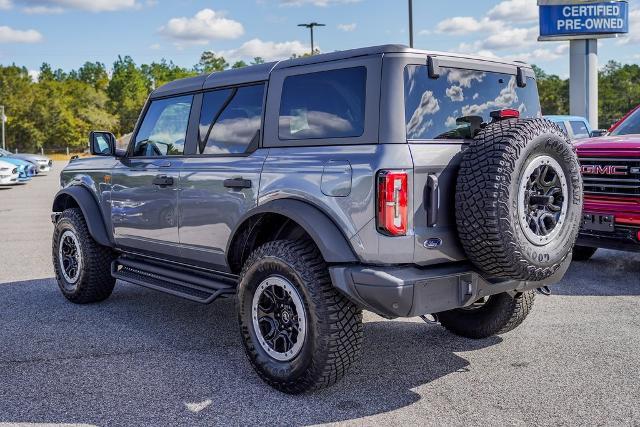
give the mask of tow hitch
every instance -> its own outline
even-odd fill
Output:
[[[547,286],[542,286],[544,287],[537,288],[537,292],[545,296],[549,296],[551,295],[551,291],[549,287]]]
[[[423,321],[429,324],[440,324],[437,314],[426,314],[424,315],[419,316]]]

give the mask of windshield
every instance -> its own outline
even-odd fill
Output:
[[[0,157],[12,156],[10,152],[3,149],[0,149]]]
[[[632,114],[621,123],[621,124],[610,134],[614,136],[621,135],[640,134],[640,107]]]

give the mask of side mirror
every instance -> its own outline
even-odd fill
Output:
[[[116,156],[116,138],[112,133],[103,131],[91,131],[89,137],[90,151],[92,155],[101,156]]]
[[[596,129],[598,130],[593,130],[590,135],[592,138],[605,136],[608,132],[608,130],[604,129]]]

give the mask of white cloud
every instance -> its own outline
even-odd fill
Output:
[[[32,29],[28,30],[18,30],[11,28],[7,26],[0,26],[0,43],[36,43],[43,40],[42,34],[37,31]]]
[[[558,42],[559,44],[554,47],[544,47],[513,54],[504,55],[500,58],[507,60],[514,61],[523,61],[531,63],[534,62],[551,62],[566,56],[569,49],[569,44],[566,42]],[[489,58],[498,57],[492,51],[484,50],[478,53]],[[550,43],[546,43],[545,46],[554,45]]]
[[[337,27],[339,30],[347,32],[351,32],[355,30],[357,26],[357,24],[355,23],[352,23],[348,24],[338,24]]]
[[[472,17],[453,17],[439,22],[436,27],[436,32],[441,33],[457,35],[464,34],[468,34],[473,32],[486,31],[493,31],[497,23],[485,18],[478,20]]]
[[[243,43],[239,48],[225,51],[216,52],[219,56],[224,56],[227,61],[234,61],[239,59],[248,58],[261,57],[267,61],[290,58],[293,54],[300,55],[309,52],[310,48],[299,41],[289,41],[283,42],[263,41],[256,38]]]
[[[640,43],[640,8],[635,8],[637,9],[632,9],[629,13],[629,34],[624,37],[618,40],[618,44]]]
[[[477,53],[483,56],[489,56],[487,51],[496,50],[519,49],[537,44],[537,37],[539,33],[538,27],[532,27],[528,28],[505,28],[494,33],[483,39],[470,43],[461,43],[458,50],[469,53]],[[485,51],[485,54],[480,52]]]
[[[0,0],[0,10],[8,10],[12,8],[12,4],[10,0]]]
[[[33,7],[27,7],[23,8],[23,12],[27,13],[28,14],[59,14],[64,12],[64,9],[60,7],[37,6],[31,6]]]
[[[356,3],[362,0],[281,0],[280,2],[281,6],[295,6],[297,7],[305,5],[311,5],[315,6],[324,7],[332,5],[343,4]]]
[[[536,0],[504,0],[490,10],[487,14],[488,17],[495,20],[503,20],[513,22],[530,22],[538,19],[538,8]]]
[[[52,10],[65,9],[74,9],[93,12],[109,12],[140,7],[136,0],[19,0],[16,2],[25,6],[25,11],[30,11],[30,13],[51,13]]]
[[[28,70],[28,74],[34,82],[37,82],[39,79],[40,71],[38,70]]]
[[[175,39],[183,43],[206,44],[212,40],[223,39],[234,39],[244,35],[244,27],[240,22],[227,18],[222,13],[209,9],[203,9],[195,14],[192,18],[183,17],[170,19],[167,24],[159,29],[159,32],[167,37]]]

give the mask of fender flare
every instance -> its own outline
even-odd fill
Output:
[[[259,206],[246,213],[238,223],[227,245],[227,261],[229,261],[230,252],[229,250],[238,232],[247,220],[258,215],[268,213],[278,214],[286,217],[300,225],[313,240],[317,246],[326,262],[333,263],[354,263],[359,261],[350,244],[338,227],[324,212],[312,205],[302,201],[293,199],[278,199]]]
[[[75,185],[60,190],[55,196],[52,208],[53,212],[62,212],[65,208],[68,198],[72,198],[80,208],[82,212],[90,234],[97,243],[104,246],[113,247],[113,242],[108,232],[98,203],[90,190],[80,185]]]

